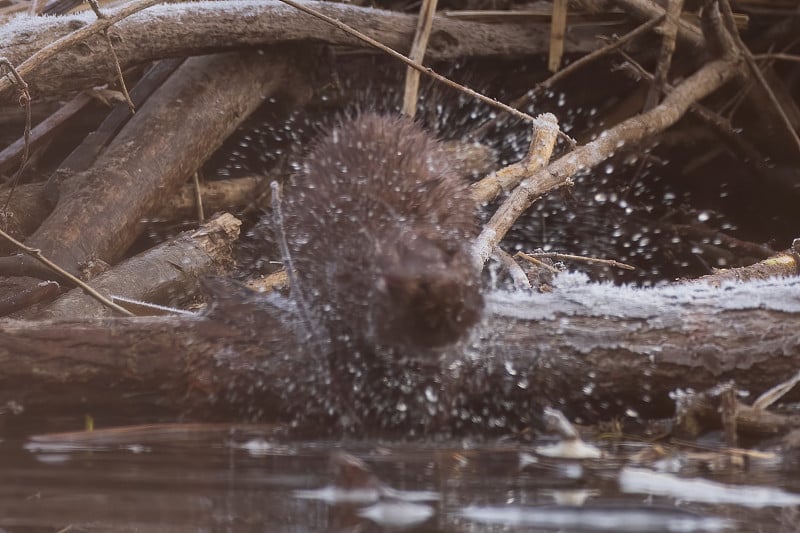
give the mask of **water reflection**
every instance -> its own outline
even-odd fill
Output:
[[[83,433],[37,438],[12,438],[1,443],[0,466],[0,526],[8,531],[187,531],[634,531],[680,532],[699,531],[785,531],[781,523],[797,516],[797,507],[753,509],[744,501],[698,500],[660,490],[631,490],[625,477],[634,471],[606,451],[601,459],[570,459],[546,457],[535,453],[543,444],[384,444],[372,442],[289,442],[271,428],[217,428],[212,431],[169,430],[160,436],[157,425],[143,432],[129,431],[114,438],[100,431],[95,439]],[[735,491],[734,485],[753,484],[753,475],[729,473],[724,484],[697,479],[689,483],[704,483],[705,492]],[[773,471],[769,482],[783,485],[782,493],[790,496],[800,492],[800,485],[792,471]],[[751,494],[755,487],[742,487]]]

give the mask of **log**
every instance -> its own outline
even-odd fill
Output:
[[[759,394],[800,368],[800,278],[784,278],[714,287],[697,284],[646,289],[589,284],[575,274],[561,279],[562,286],[550,294],[489,293],[487,315],[468,343],[449,349],[439,358],[353,356],[341,353],[329,361],[302,339],[290,304],[276,296],[263,297],[218,280],[209,282],[217,296],[211,312],[203,316],[44,322],[0,321],[0,404],[13,401],[31,413],[128,412],[132,409],[167,415],[179,412],[200,418],[253,419],[293,422],[296,429],[317,434],[344,430],[362,434],[479,433],[509,432],[537,424],[541,407],[556,406],[585,423],[633,410],[643,417],[664,416],[673,410],[669,394],[679,388],[705,389],[733,379],[739,387]]]
[[[311,41],[360,47],[365,45],[330,25],[276,1],[246,0],[169,4],[154,7],[132,15],[114,25],[109,31],[117,55],[123,68],[157,59],[201,54],[288,42]],[[547,53],[548,24],[489,24],[436,17],[426,55],[431,61],[473,56],[498,56]],[[107,52],[107,43],[100,33],[79,45],[60,51],[57,61],[50,61],[22,75],[30,87],[34,99],[100,84],[115,79],[116,74]],[[93,22],[95,14],[88,12],[61,17],[19,17],[0,27],[0,57],[6,57],[17,66],[54,41]],[[335,3],[308,1],[307,5],[365,32],[391,47],[407,52],[415,32],[416,16],[388,11]],[[565,44],[567,52],[589,52],[596,46],[595,35],[601,30],[579,26],[569,30]],[[0,83],[0,97],[10,93],[11,83],[3,79]]]
[[[266,97],[291,83],[294,66],[289,53],[260,54],[254,51],[240,54],[226,54],[196,58],[187,61],[150,98],[147,103],[128,123],[91,168],[60,183],[58,203],[50,215],[26,241],[28,245],[41,249],[47,257],[66,270],[77,273],[81,263],[91,259],[100,259],[110,264],[117,262],[142,230],[141,220],[156,211],[229,135]]]
[[[204,275],[219,275],[229,271],[234,262],[231,249],[233,242],[238,238],[241,222],[230,214],[222,213],[194,231],[187,231],[168,241],[126,260],[91,280],[91,287],[107,297],[122,297],[154,304],[172,305],[177,296],[195,294],[197,279]],[[95,318],[115,316],[115,312],[83,292],[79,287],[65,294],[43,309],[27,310],[21,317],[28,319],[40,319]]]
[[[61,163],[49,180],[52,185],[47,186],[43,183],[23,183],[14,188],[13,201],[7,206],[6,213],[7,232],[19,240],[23,240],[33,232],[49,214],[58,197],[58,182],[90,167],[100,152],[116,135],[131,116],[126,102],[114,107],[114,108],[95,131],[91,132]],[[146,72],[130,93],[131,98],[138,109],[152,93],[182,63],[182,59],[160,61]],[[58,127],[54,125],[72,117],[81,101],[86,99],[91,100],[88,94],[81,94],[40,122],[31,132],[31,146],[36,147],[36,131],[41,129],[40,142],[45,141]],[[0,153],[0,173],[19,165],[24,143],[24,135]],[[0,243],[0,254],[6,254],[16,250],[12,244],[4,241]],[[4,188],[0,193],[0,197],[7,198],[10,189]]]
[[[34,150],[47,142],[71,119],[85,108],[93,100],[89,93],[82,93],[77,95],[54,113],[36,125],[30,132],[29,149]],[[0,152],[0,174],[13,173],[19,165],[22,155],[25,150],[25,137],[21,137]]]
[[[263,176],[243,176],[245,177],[204,182],[200,184],[200,193],[203,207],[206,213],[212,213],[223,210],[231,210],[235,208],[240,208],[254,202],[258,198],[260,190],[269,188],[262,182],[266,181]],[[159,222],[189,220],[197,216],[197,191],[194,184],[187,184],[180,188],[169,204],[163,205],[159,211],[153,214],[153,219]]]
[[[45,192],[45,183],[20,184],[14,191],[13,200],[6,211],[4,219],[5,225],[5,231],[18,240],[22,241],[35,230],[48,215],[51,210]],[[0,254],[9,254],[17,251],[14,245],[4,240],[0,240]],[[11,189],[7,186],[2,186],[0,190],[0,198],[7,199]]]

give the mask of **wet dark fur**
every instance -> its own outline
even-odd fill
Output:
[[[478,319],[483,306],[477,271],[471,262],[470,248],[476,233],[475,205],[464,181],[454,170],[456,166],[434,138],[408,118],[364,113],[339,125],[316,141],[285,193],[285,230],[299,284],[300,294],[312,318],[334,341],[344,341],[354,348],[371,347],[434,348],[457,341]]]

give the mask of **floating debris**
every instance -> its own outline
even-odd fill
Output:
[[[574,528],[586,531],[641,532],[674,532],[679,533],[723,531],[733,525],[732,521],[721,518],[701,515],[668,507],[607,506],[597,505],[594,506],[549,506],[535,507],[501,506],[496,507],[471,506],[460,511],[459,515],[469,520],[486,524],[551,528]]]
[[[687,501],[716,504],[730,504],[756,508],[772,506],[779,507],[800,505],[800,494],[790,493],[777,488],[743,485],[730,485],[702,479],[684,479],[672,474],[655,472],[650,470],[626,467],[620,472],[619,479],[620,488],[623,492],[667,496]]]
[[[434,509],[430,505],[408,502],[397,501],[391,502],[386,501],[378,503],[363,509],[358,512],[359,516],[366,518],[382,526],[396,528],[401,528],[414,526],[422,523],[428,520],[434,513]]]

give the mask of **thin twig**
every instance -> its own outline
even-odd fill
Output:
[[[132,101],[125,83],[118,57],[114,48],[108,32],[107,28],[103,30],[103,34],[107,43],[112,56],[119,84],[126,103],[132,115],[135,114],[135,107]],[[97,0],[86,0],[95,14],[98,20],[108,18],[101,11]]]
[[[106,17],[104,16],[100,10],[99,3],[95,0],[86,0],[90,7],[96,15],[97,19],[101,19]]]
[[[713,129],[722,139],[745,155],[746,162],[761,176],[765,177],[765,170],[763,165],[759,163],[761,157],[752,145],[735,133],[729,119],[699,102],[695,102],[688,109]],[[617,52],[625,58],[633,76],[646,79],[652,82],[653,76],[631,56],[621,50]],[[668,82],[663,88],[665,93],[674,89]],[[734,110],[729,112],[730,116],[734,114]]]
[[[684,0],[669,0],[666,10],[666,16],[661,27],[662,40],[660,53],[653,80],[647,95],[643,110],[648,111],[657,105],[664,86],[667,82],[668,75],[671,64],[672,58],[675,48],[677,31]]]
[[[523,159],[491,173],[471,186],[471,194],[477,203],[489,203],[502,192],[511,190],[519,184],[521,180],[535,173],[547,163],[552,149],[547,148],[558,127],[557,120],[552,114],[546,114],[539,117],[538,123],[532,128],[531,139],[527,154]],[[550,127],[542,127],[547,123]]]
[[[510,106],[517,108],[521,108],[531,103],[535,97],[592,62],[616,49],[621,47],[651,29],[663,20],[664,15],[660,15],[642,24],[633,30],[614,41],[607,44],[597,50],[579,58],[534,87],[532,91],[528,91],[513,101]],[[485,135],[491,125],[490,121],[486,122],[469,133],[472,138],[479,138]]]
[[[312,320],[312,313],[308,306],[296,273],[285,230],[280,186],[277,181],[272,181],[270,185],[272,197],[273,221],[275,227],[276,239],[285,271],[286,271],[292,299],[296,304],[304,323],[302,327],[307,327],[307,333],[314,342],[320,342],[321,338],[316,322]]]
[[[551,28],[549,46],[548,68],[550,72],[558,72],[563,55],[564,47],[564,39],[567,25],[568,5],[568,0],[553,0],[550,24]]]
[[[205,218],[204,213],[204,209],[202,200],[201,187],[199,176],[199,172],[194,172],[193,177],[194,187],[195,199],[197,210],[198,222],[202,223]]]
[[[735,41],[749,68],[753,75],[764,90],[779,116],[787,132],[794,143],[799,154],[800,152],[800,138],[791,121],[786,114],[776,96],[755,61],[752,53],[742,40],[736,28],[734,17],[728,0],[718,0],[721,12],[729,32]]]
[[[762,54],[754,54],[753,58],[757,60],[780,60],[794,62],[800,62],[800,55],[789,54],[783,53],[766,53]]]
[[[558,275],[561,271],[553,266],[544,262],[537,258],[531,255],[526,254],[522,252],[517,252],[514,257],[519,257],[524,259],[539,268],[550,271],[550,272]]]
[[[637,270],[634,266],[623,263],[615,260],[607,259],[603,259],[583,256],[551,252],[534,253],[528,254],[522,252],[518,252],[514,255],[528,260],[535,259],[545,259],[566,260],[579,261],[594,264],[601,264],[626,270]]]
[[[24,147],[18,170],[15,173],[11,180],[10,189],[3,208],[3,212],[7,211],[10,202],[17,185],[23,172],[28,159],[30,146],[31,122],[31,99],[28,85],[24,80],[19,72],[9,60],[5,58],[0,58],[0,66],[5,66],[9,71],[0,80],[9,79],[17,87],[19,104],[25,108],[26,118],[23,137],[24,137]]]
[[[538,128],[534,135],[528,154],[524,160],[526,174],[519,184],[500,206],[482,230],[476,241],[474,248],[475,264],[481,269],[492,252],[519,217],[539,195],[531,194],[530,185],[531,178],[546,169],[554,148],[559,128],[555,117],[551,114],[544,114],[539,117],[539,122],[547,127]],[[473,197],[477,195],[473,189]]]
[[[766,178],[764,165],[760,163],[761,156],[757,152],[754,147],[741,136],[735,133],[729,119],[712,110],[700,102],[695,102],[689,107],[689,111],[708,125],[731,147],[744,154],[744,158],[753,171]],[[654,76],[623,50],[618,50],[619,54],[624,57],[633,76],[646,79],[652,82]],[[650,155],[646,155],[641,161],[636,174],[640,172]],[[666,83],[662,89],[665,94],[673,89],[672,84]],[[634,180],[626,187],[630,192]],[[712,154],[708,152],[707,156]]]
[[[531,283],[527,276],[520,266],[509,253],[498,246],[493,252],[494,257],[500,262],[507,271],[512,280],[515,288],[519,290],[531,289]]]
[[[622,46],[650,30],[662,21],[664,17],[663,15],[642,24],[633,30],[612,42],[588,54],[573,62],[538,85],[536,88],[539,91],[550,88],[563,79],[584,67],[586,65]],[[530,102],[530,97],[526,95],[511,104],[517,108]]]
[[[739,239],[711,228],[703,224],[675,224],[671,227],[678,235],[686,239],[709,242],[715,245],[721,245],[733,251],[740,251],[748,255],[761,259],[765,259],[775,254],[773,249],[764,245]]]
[[[123,296],[116,295],[112,295],[112,301],[124,304],[126,308],[137,316],[159,316],[168,315],[197,316],[193,312],[173,307],[153,303]]]
[[[475,245],[476,264],[482,265],[492,248],[498,241],[499,232],[497,228],[504,228],[543,194],[570,184],[572,176],[578,171],[589,169],[605,160],[623,146],[651,136],[662,131],[676,122],[686,113],[691,104],[703,98],[724,84],[738,72],[738,57],[710,61],[674,88],[661,103],[652,110],[630,118],[610,128],[591,142],[579,147],[539,170],[529,177],[525,178],[498,210],[480,234]]]
[[[659,3],[651,0],[612,0],[620,9],[628,15],[639,19],[650,20],[665,16],[666,11]],[[701,29],[695,24],[687,20],[679,19],[678,38],[684,43],[689,45],[696,50],[705,50],[706,43]]]
[[[428,42],[437,5],[437,0],[423,0],[420,10],[415,36],[409,55],[410,59],[421,64],[424,57]],[[402,113],[412,118],[415,116],[419,87],[420,72],[410,67],[406,71],[406,77]]]
[[[106,298],[80,279],[60,267],[45,257],[39,249],[32,248],[27,246],[4,231],[0,228],[0,236],[8,241],[25,253],[33,257],[57,274],[67,279],[84,290],[88,294],[102,304],[122,314],[122,315],[131,317],[135,315],[127,310]]]
[[[718,0],[704,0],[704,3],[700,20],[706,42],[706,46],[710,55],[719,56],[728,53],[728,54],[735,53],[736,47],[733,38],[723,22]]]
[[[132,115],[136,113],[135,106],[128,91],[123,75],[117,54],[113,46],[108,30],[104,30],[104,34],[113,59],[116,72],[119,84],[126,103]]]

